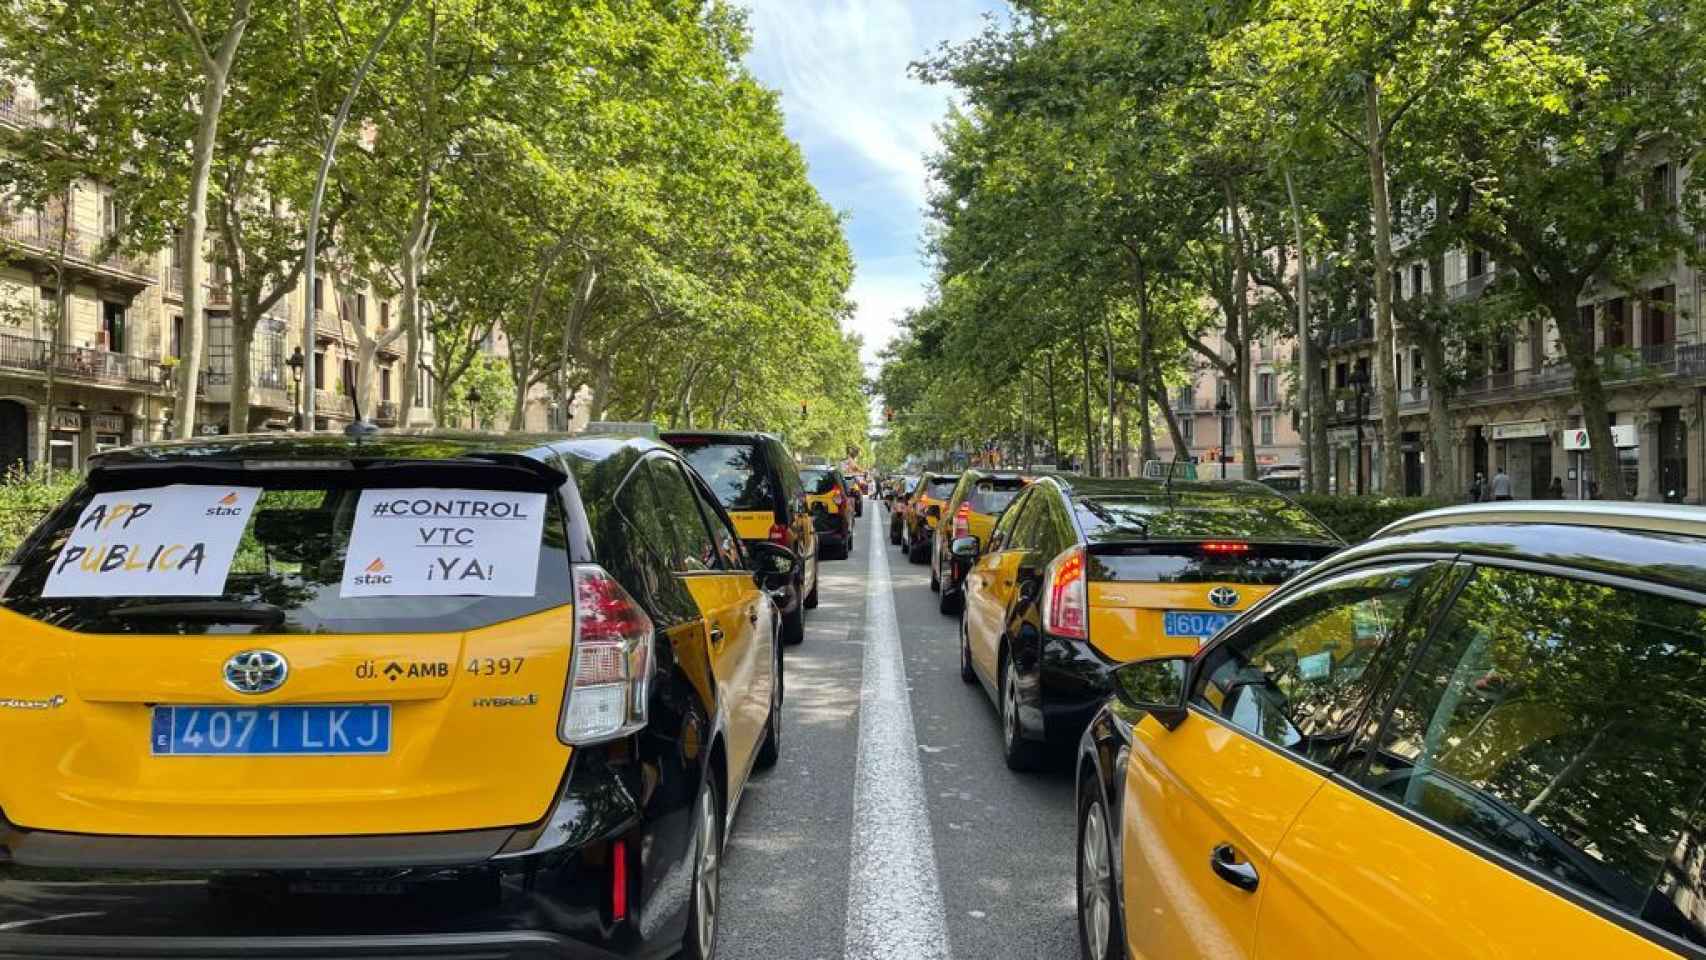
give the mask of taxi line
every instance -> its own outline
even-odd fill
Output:
[[[886,537],[866,535],[870,560],[867,570],[864,646],[844,956],[858,960],[946,960],[950,955],[941,888],[937,867],[891,583]]]

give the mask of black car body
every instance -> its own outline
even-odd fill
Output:
[[[768,433],[732,431],[671,431],[664,432],[660,439],[681,451],[685,459],[698,471],[730,515],[741,537],[749,544],[767,541],[792,549],[800,560],[798,577],[778,598],[784,614],[784,637],[790,645],[804,640],[804,611],[817,607],[819,539],[797,463],[780,439]]]
[[[66,530],[97,492],[152,489],[161,484],[279,484],[284,490],[471,487],[543,495],[549,515],[540,555],[539,595],[504,600],[521,608],[565,609],[574,594],[574,648],[591,645],[587,616],[624,616],[641,637],[625,689],[630,712],[606,739],[570,739],[565,769],[508,772],[544,782],[543,817],[530,822],[436,832],[351,833],[335,819],[237,836],[66,833],[0,817],[0,957],[400,957],[583,958],[697,956],[697,854],[720,845],[752,767],[775,762],[781,697],[780,619],[766,589],[795,571],[791,554],[769,547],[746,551],[712,493],[670,448],[637,437],[525,438],[432,433],[344,437],[271,435],[163,444],[112,453],[94,460],[85,484],[22,546],[0,613],[25,628],[41,619],[63,639],[131,629],[105,598],[70,604],[43,596],[40,565],[64,549]],[[229,597],[208,602],[206,623],[173,604],[158,604],[159,631],[184,643],[266,644],[291,653],[309,685],[322,665],[313,645],[348,640],[312,610],[341,589],[335,572],[330,581],[273,582],[262,599]],[[727,688],[714,646],[728,612],[703,610],[690,580],[704,575],[745,582],[752,627],[742,669],[762,683],[773,714],[763,741],[743,756],[728,749],[734,715],[759,688]],[[562,701],[562,711],[529,710],[529,695],[471,705],[514,709],[468,711],[488,663],[453,663],[443,708],[485,721],[514,719],[555,746],[582,686],[577,659],[568,677],[537,675],[538,703]],[[171,791],[193,810],[198,775],[228,781],[250,758],[149,758],[144,738],[129,752],[150,789]],[[311,510],[282,510],[266,536],[311,563],[329,542]],[[14,688],[41,657],[16,636],[0,641],[12,666],[0,679]],[[14,765],[0,771],[0,799],[31,790]],[[381,696],[405,685],[369,669],[363,695]],[[95,704],[106,718],[142,704]],[[250,531],[260,530],[267,511],[256,505]],[[487,749],[512,756],[515,744],[491,743]],[[701,823],[715,837],[699,844]],[[428,625],[415,641],[434,642]],[[340,770],[361,761],[339,756]],[[360,801],[383,806],[386,794]]]
[[[818,552],[823,559],[843,560],[848,558],[853,548],[858,496],[856,489],[836,467],[804,465],[799,470],[808,505],[819,541]]]

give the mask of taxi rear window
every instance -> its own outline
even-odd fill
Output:
[[[778,497],[762,453],[756,443],[678,437],[667,439],[702,477],[726,509],[732,511],[775,511]]]
[[[800,472],[802,481],[808,493],[815,495],[827,495],[833,492],[836,487],[836,480],[832,471],[816,468],[802,468]]]
[[[947,478],[933,478],[927,481],[925,495],[933,499],[946,500],[950,497],[958,483],[958,477],[949,477]]]
[[[1023,482],[1017,478],[993,478],[978,481],[969,494],[967,501],[974,512],[985,515],[997,515],[1005,510],[1023,489]]]
[[[1242,549],[1228,551],[1223,544],[1185,544],[1140,546],[1095,549],[1090,553],[1089,578],[1094,581],[1132,583],[1228,583],[1276,586],[1303,572],[1333,552],[1330,546],[1238,544]]]
[[[357,476],[337,480],[258,471],[240,488],[193,484],[98,493],[82,486],[17,556],[17,571],[0,604],[19,614],[79,632],[151,634],[448,632],[478,628],[570,603],[572,592],[564,518],[556,495],[428,487],[366,487]],[[515,539],[521,529],[535,540],[532,559]],[[126,525],[146,505],[152,506],[147,521]],[[235,521],[225,533],[214,528]],[[520,523],[498,523],[500,515]]]
[[[1169,496],[1135,496],[1091,497],[1073,500],[1073,508],[1080,525],[1090,543],[1141,540],[1241,539],[1275,541],[1315,541],[1337,544],[1337,537],[1303,508],[1280,496],[1265,497],[1242,493],[1197,490],[1176,492]]]

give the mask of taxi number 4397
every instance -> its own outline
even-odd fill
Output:
[[[520,673],[526,657],[499,657],[471,658],[467,663],[466,672],[476,676],[507,676]]]

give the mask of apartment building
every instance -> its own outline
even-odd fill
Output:
[[[1511,477],[1517,498],[1545,498],[1557,478],[1567,499],[1593,498],[1599,487],[1570,367],[1552,319],[1537,314],[1493,342],[1466,345],[1472,376],[1447,399],[1454,418],[1457,474],[1450,490],[1428,490],[1424,444],[1429,386],[1422,375],[1420,352],[1400,342],[1392,361],[1400,393],[1404,493],[1462,497],[1478,473],[1489,478],[1500,468]],[[1592,330],[1626,491],[1639,500],[1702,503],[1706,496],[1706,432],[1702,419],[1702,392],[1706,387],[1706,331],[1700,320],[1706,305],[1706,276],[1680,256],[1626,289],[1600,284],[1578,299],[1581,324]],[[1372,321],[1367,318],[1330,333],[1326,370],[1335,489],[1355,492],[1359,450],[1362,488],[1380,493],[1385,452],[1378,433],[1378,402],[1369,379],[1374,350]],[[1478,301],[1500,277],[1499,266],[1482,251],[1462,250],[1446,255],[1445,300],[1460,304]],[[1432,293],[1423,265],[1411,262],[1394,275],[1395,297],[1408,298]],[[1652,170],[1653,196],[1674,205],[1680,175],[1670,164],[1656,164]]]
[[[1300,462],[1302,441],[1297,426],[1296,409],[1285,368],[1292,363],[1295,339],[1270,335],[1250,342],[1251,394],[1248,406],[1242,402],[1232,384],[1205,362],[1200,364],[1190,383],[1173,390],[1170,401],[1189,449],[1178,452],[1164,423],[1156,421],[1157,454],[1161,459],[1172,460],[1179,456],[1206,464],[1217,464],[1224,453],[1228,477],[1243,476],[1242,419],[1250,416],[1254,432],[1258,470]],[[1204,345],[1224,355],[1228,349],[1224,336],[1217,334]]]
[[[169,436],[177,383],[173,373],[184,335],[184,256],[182,243],[143,257],[110,252],[108,240],[120,225],[110,189],[85,180],[43,211],[0,206],[0,472],[14,465],[52,464],[55,469],[78,470],[92,452]],[[337,429],[354,419],[356,402],[351,396],[362,340],[381,339],[399,318],[398,304],[367,286],[323,276],[316,281],[317,334],[310,350],[305,342],[306,293],[299,283],[259,319],[252,343],[248,430],[289,430],[301,408],[300,373],[311,356],[316,371],[316,428]],[[206,330],[198,392],[197,428],[205,433],[225,432],[233,383],[231,292],[220,265],[206,261],[203,271]],[[429,423],[433,391],[429,351],[421,360],[421,387],[412,410],[400,411],[403,341],[375,351],[375,373],[362,402],[361,415],[386,427]],[[26,89],[0,94],[0,125],[40,124],[47,120]],[[57,267],[64,261],[63,297]]]

